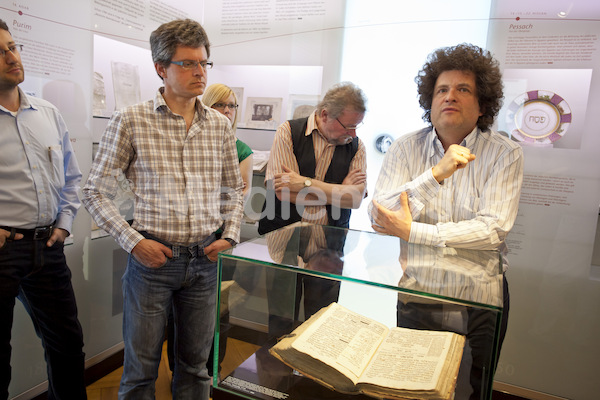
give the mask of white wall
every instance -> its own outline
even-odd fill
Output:
[[[508,276],[512,295],[511,322],[496,379],[503,383],[574,399],[596,398],[600,385],[595,373],[600,359],[600,315],[595,306],[600,303],[599,267],[591,264],[600,195],[599,137],[596,110],[600,109],[598,41],[600,14],[599,3],[582,0],[567,2],[567,18],[558,17],[562,1],[468,0],[453,2],[434,0],[410,3],[393,1],[295,1],[284,5],[271,0],[250,0],[243,2],[248,9],[231,0],[203,2],[143,0],[138,2],[64,1],[48,3],[36,0],[1,1],[0,17],[8,22],[14,37],[26,46],[22,55],[26,72],[25,90],[54,102],[65,116],[85,179],[91,163],[92,143],[100,137],[102,122],[92,119],[93,71],[111,59],[139,65],[141,99],[151,97],[159,83],[147,58],[149,33],[162,22],[175,17],[189,17],[202,21],[212,41],[213,77],[227,84],[248,87],[245,96],[285,97],[294,94],[322,94],[337,81],[351,79],[365,90],[370,104],[364,127],[359,133],[368,148],[368,178],[371,193],[383,157],[373,147],[375,135],[384,132],[396,137],[422,126],[413,79],[428,53],[436,47],[467,41],[490,48],[517,81],[525,76],[532,82],[531,70],[551,71],[550,77],[543,85],[555,89],[561,85],[574,89],[576,99],[572,99],[578,118],[566,135],[551,148],[529,147],[525,150],[528,187],[510,243],[513,250]],[[110,238],[91,239],[91,217],[82,208],[75,222],[73,244],[66,248],[84,330],[87,356],[92,362],[121,341],[121,326],[119,282],[125,255]],[[9,392],[13,397],[45,381],[45,365],[39,342],[22,307],[18,306],[13,333],[13,379]],[[508,64],[509,40],[539,40],[548,51],[555,35],[581,36],[580,58],[563,59],[565,52],[553,54],[554,64]],[[369,229],[364,207],[353,214],[352,228]],[[288,84],[274,84],[263,71],[281,70]],[[310,83],[303,87],[297,84],[298,74],[308,74]],[[553,70],[568,70],[581,86]],[[511,29],[510,25],[534,25],[529,30]],[[102,48],[106,55],[94,58],[94,51]]]

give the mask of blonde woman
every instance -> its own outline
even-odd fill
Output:
[[[238,119],[238,102],[234,92],[231,88],[223,84],[213,84],[206,88],[202,97],[202,101],[205,105],[218,111],[227,117],[231,122],[234,133],[235,133]],[[236,143],[241,174],[244,184],[243,194],[245,201],[248,197],[252,183],[253,165],[253,154],[251,148],[241,140],[237,139]]]

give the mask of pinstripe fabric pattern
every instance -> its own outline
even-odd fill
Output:
[[[407,265],[400,283],[400,287],[408,289],[501,307],[503,302],[502,277],[500,266],[500,257],[496,251],[486,251],[414,245],[407,246]],[[419,299],[411,295],[409,301],[439,304],[439,301],[425,298]]]
[[[278,127],[271,150],[270,156],[266,171],[265,182],[273,179],[275,174],[284,172],[282,166],[284,165],[299,174],[299,169],[297,161],[293,151],[290,123],[286,121]],[[331,162],[336,146],[328,142],[318,131],[315,115],[314,111],[308,119],[306,135],[312,135],[315,154],[316,165],[315,172],[315,179],[323,181]],[[324,206],[305,206],[302,221],[324,225],[328,225],[328,218]],[[349,171],[357,168],[366,171],[366,150],[363,143],[359,138],[359,146],[355,155],[350,164]]]
[[[272,260],[276,263],[283,263],[284,259],[288,260],[286,252],[293,252],[297,263],[292,265],[302,268],[306,267],[305,259],[307,260],[319,250],[328,249],[328,244],[325,236],[325,232],[322,225],[308,225],[298,222],[284,228],[266,234],[267,249]],[[304,249],[300,249],[299,243],[300,239],[296,237],[296,242],[290,242],[292,236],[296,231],[300,231],[309,238]]]
[[[182,117],[171,112],[159,91],[154,100],[129,107],[114,113],[101,141],[98,153],[83,191],[84,197],[83,201],[99,226],[113,236],[125,250],[130,251],[143,238],[137,231],[146,231],[170,243],[180,245],[190,245],[202,240],[214,232],[225,222],[223,237],[239,241],[239,232],[242,213],[242,182],[239,170],[235,138],[231,130],[229,120],[218,112],[204,106],[197,100],[197,111],[192,124],[186,134],[186,123]],[[117,194],[117,182],[115,178],[117,171],[122,171],[132,184],[135,197],[134,221],[132,227],[119,215],[119,211],[111,200]],[[222,202],[221,195],[222,188],[229,193],[229,200]]]
[[[433,176],[432,169],[443,157],[443,148],[434,130],[428,128],[403,136],[394,142],[386,155],[376,186],[374,199],[386,207],[392,209],[399,209],[399,193],[407,191],[413,220],[409,241],[413,243],[476,249],[505,249],[504,240],[513,225],[517,215],[523,172],[523,153],[520,146],[497,133],[481,131],[477,128],[466,137],[461,145],[467,147],[477,158],[463,169],[458,170],[440,185]],[[368,207],[371,213],[372,204]]]

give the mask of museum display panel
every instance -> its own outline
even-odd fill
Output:
[[[332,376],[342,373],[356,378],[372,358],[373,363],[362,376],[379,375],[384,368],[388,385],[395,379],[411,382],[408,387],[437,375],[439,369],[451,369],[453,363],[440,361],[447,347],[439,345],[443,332],[453,332],[466,339],[464,346],[449,346],[448,352],[458,351],[457,376],[441,377],[439,381],[448,380],[455,398],[490,399],[502,314],[503,277],[501,256],[498,252],[434,247],[409,244],[395,237],[369,232],[298,223],[243,243],[219,255],[220,289],[219,313],[215,338],[214,381],[213,399],[247,398],[252,399],[277,399],[370,398],[362,394],[349,395],[327,387],[338,387]],[[373,350],[366,350],[371,341],[388,343],[400,333],[410,335],[409,339],[399,339],[394,350],[384,355],[384,344],[374,346]],[[290,357],[272,347],[284,338],[294,341],[294,354]],[[392,331],[386,339],[374,339],[365,327],[372,324],[382,331]],[[384,366],[374,373],[375,364],[382,361]],[[247,344],[241,352],[238,343]]]
[[[424,126],[413,79],[432,49],[466,41],[489,49],[500,62],[505,84],[505,100],[494,129],[517,138],[531,136],[536,124],[551,143],[522,140],[526,162],[518,218],[508,238],[510,266],[507,273],[512,301],[509,328],[495,376],[495,390],[538,400],[551,398],[594,399],[600,391],[596,374],[600,352],[600,312],[600,238],[598,204],[600,197],[600,137],[596,129],[600,99],[598,72],[600,64],[600,2],[584,0],[566,2],[552,1],[484,0],[401,2],[391,0],[361,1],[224,1],[144,0],[135,2],[94,0],[48,2],[19,0],[3,2],[2,18],[8,22],[13,37],[25,47],[21,55],[26,74],[22,87],[27,93],[48,100],[58,107],[68,126],[73,147],[85,179],[90,168],[95,149],[110,115],[124,99],[151,99],[160,83],[151,61],[148,37],[157,26],[175,18],[191,18],[202,22],[212,42],[211,58],[216,66],[210,71],[208,83],[223,83],[241,90],[240,117],[246,117],[246,99],[281,99],[280,121],[288,118],[289,106],[322,94],[335,83],[347,79],[359,85],[369,97],[368,111],[359,135],[367,147],[368,192],[372,193],[388,141]],[[95,227],[83,207],[76,216],[69,244],[65,247],[84,335],[87,368],[97,367],[123,350],[121,279],[128,254]],[[30,318],[20,302],[16,302],[11,344],[13,349],[10,398],[29,399],[47,390],[47,376],[43,350]],[[264,176],[256,176],[248,213],[251,221],[242,225],[242,241],[254,236],[256,229],[252,222],[261,209]],[[238,128],[237,136],[255,150],[269,151],[275,130]],[[366,198],[361,209],[353,211],[351,228],[370,230]],[[528,125],[520,118],[532,111]]]

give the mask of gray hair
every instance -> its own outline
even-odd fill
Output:
[[[336,118],[341,115],[345,108],[350,108],[355,111],[361,113],[366,113],[366,98],[362,90],[354,84],[350,82],[341,82],[329,89],[322,100],[317,106],[317,113],[320,114],[325,108],[332,118]]]

